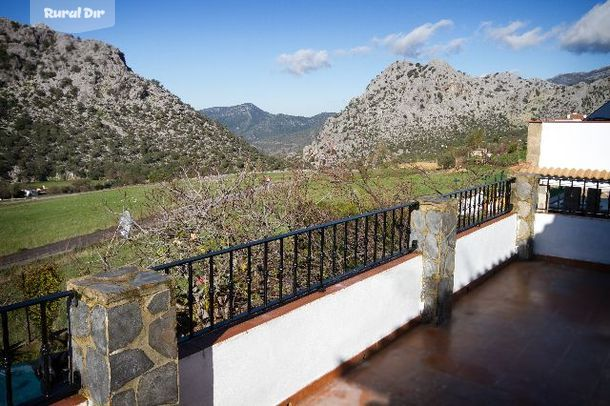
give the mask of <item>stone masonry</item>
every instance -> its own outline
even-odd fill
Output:
[[[540,149],[541,145],[542,123],[540,122],[532,122],[534,121],[528,123],[527,150],[526,162],[533,167],[537,167],[539,165]]]
[[[153,271],[143,271],[131,267],[96,275],[75,279],[68,282],[68,288],[78,292],[70,313],[72,329],[73,358],[74,368],[80,373],[83,386],[83,393],[94,405],[175,405],[179,403],[178,388],[178,358],[176,336],[176,317],[169,277]]]
[[[421,252],[423,261],[422,299],[424,306],[421,319],[425,322],[440,324],[449,319],[451,314],[451,304],[453,289],[453,278],[455,266],[455,252],[457,221],[458,214],[457,209],[458,204],[456,199],[435,198],[421,201],[419,209],[412,213],[412,222],[413,238],[418,241],[418,248]]]
[[[511,200],[517,213],[517,241],[518,255],[520,259],[530,259],[533,257],[534,223],[535,215],[539,197],[538,188],[539,178],[535,175],[526,175],[516,175],[516,181],[512,189],[512,193]]]

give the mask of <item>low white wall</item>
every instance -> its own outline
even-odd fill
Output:
[[[561,214],[543,213],[537,213],[535,217],[535,229],[534,250],[535,254],[606,264],[610,264],[610,220]]]
[[[538,167],[557,168],[589,169],[596,170],[610,170],[610,162],[607,152],[610,148],[610,122],[543,122],[541,130],[540,153]]]
[[[421,296],[422,262],[420,255],[394,267],[295,309],[285,314],[180,360],[180,376],[181,404],[188,405],[214,404],[219,405],[272,405],[282,401],[394,331],[419,315],[422,307]]]
[[[458,238],[456,242],[456,260],[454,276],[454,293],[460,289],[508,259],[516,253],[516,243],[517,215],[513,214],[494,223],[485,226],[471,233]]]

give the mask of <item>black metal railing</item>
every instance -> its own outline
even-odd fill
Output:
[[[417,203],[409,203],[366,213],[211,252],[198,256],[153,267],[154,270],[181,276],[177,278],[178,336],[182,341],[209,331],[234,324],[303,296],[412,251],[417,244],[410,239],[410,224],[411,212],[417,208]]]
[[[46,404],[77,392],[80,387],[80,382],[73,372],[72,363],[71,333],[69,311],[74,292],[63,291],[54,294],[0,307],[2,345],[1,356],[2,361],[0,391],[0,404],[11,406],[15,405]]]
[[[509,178],[452,192],[442,196],[458,199],[458,218],[457,231],[460,232],[472,228],[511,211],[512,210],[511,199],[511,185],[515,182],[515,178]]]
[[[539,196],[538,211],[545,212],[562,213],[595,217],[610,217],[610,180],[598,180],[582,178],[562,177],[542,177],[539,181]]]

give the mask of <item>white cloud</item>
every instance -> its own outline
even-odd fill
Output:
[[[539,26],[528,31],[522,32],[518,32],[528,25],[522,21],[514,21],[505,26],[495,26],[489,22],[484,22],[481,26],[488,37],[503,44],[508,46],[514,50],[518,50],[540,44],[555,34],[554,30],[544,32]]]
[[[578,53],[588,52],[595,53],[606,53],[610,52],[610,0],[602,4],[596,5],[561,35],[561,47],[567,50]]]
[[[293,74],[298,76],[324,68],[331,67],[328,52],[324,50],[301,49],[291,54],[283,53],[277,59],[278,63],[284,66],[285,70]]]
[[[338,56],[364,55],[370,52],[371,52],[372,48],[369,46],[357,46],[350,49],[338,49],[333,52]]]
[[[435,23],[427,23],[417,27],[408,33],[406,34],[399,33],[387,35],[386,37],[379,39],[373,39],[376,43],[387,46],[393,53],[408,57],[416,57],[422,53],[422,49],[425,45],[430,37],[438,30],[442,28],[452,26],[453,22],[447,19],[443,19]]]
[[[465,43],[467,42],[466,38],[456,38],[444,44],[437,44],[423,50],[422,53],[430,56],[451,55],[456,54],[462,51]]]

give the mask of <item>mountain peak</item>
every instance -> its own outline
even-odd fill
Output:
[[[500,136],[515,134],[525,134],[526,121],[533,117],[563,117],[571,111],[589,112],[610,97],[610,78],[601,79],[584,86],[560,86],[538,79],[523,79],[511,72],[496,73],[480,77],[471,76],[456,70],[444,61],[434,59],[427,64],[398,61],[391,64],[371,81],[362,95],[354,98],[342,112],[327,121],[314,141],[304,152],[306,159],[322,165],[359,159],[382,145],[394,155],[414,158],[431,157],[442,151],[441,147],[458,143],[473,129],[482,128],[489,134]]]
[[[587,72],[577,72],[557,75],[547,80],[550,82],[561,85],[573,85],[582,82],[591,83],[597,80],[605,78],[610,77],[610,66],[604,67]]]
[[[250,102],[246,102],[248,103],[244,103],[237,106],[239,107],[243,107],[254,110],[262,110],[259,107],[254,104]]]
[[[200,111],[200,113],[221,123],[237,134],[242,136],[250,143],[266,152],[279,155],[301,153],[304,146],[309,144],[327,118],[333,115],[333,113],[321,113],[311,117],[294,116],[285,114],[271,114],[250,103],[246,103],[235,106],[206,108]]]
[[[44,179],[48,177],[115,177],[120,176],[157,177],[171,176],[173,170],[197,164],[202,171],[209,167],[226,169],[243,164],[245,160],[262,158],[258,152],[221,126],[205,118],[161,86],[158,81],[143,79],[128,68],[121,50],[100,41],[81,40],[71,35],[58,33],[45,26],[28,26],[4,19],[0,19],[0,121],[0,155],[9,158],[0,162],[0,177],[18,181]]]

